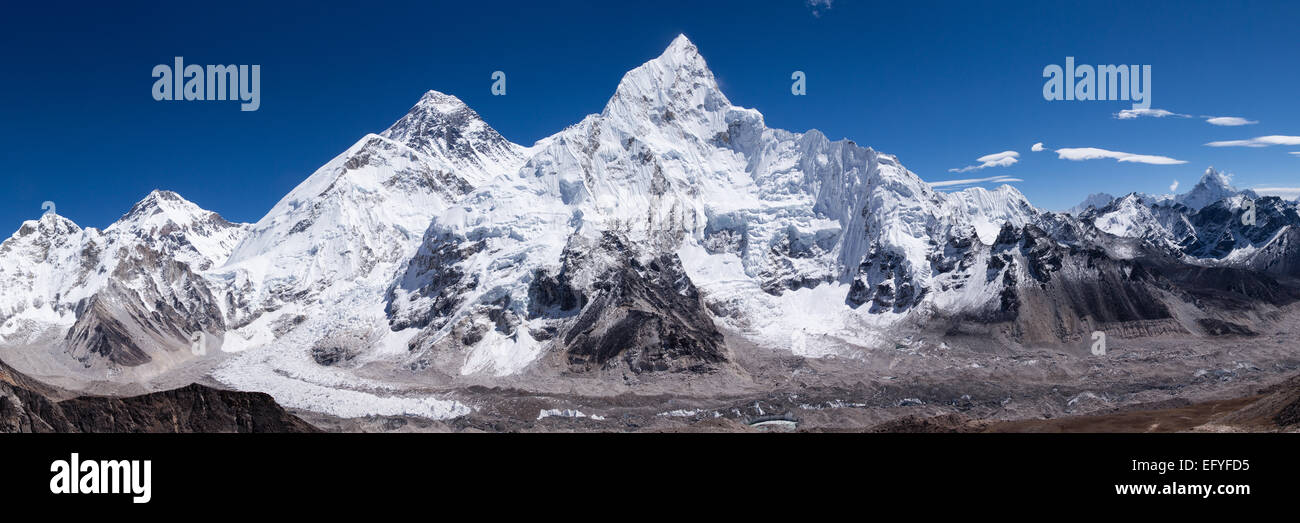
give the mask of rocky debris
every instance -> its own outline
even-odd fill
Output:
[[[356,355],[355,350],[335,345],[328,345],[324,346],[316,346],[311,349],[311,356],[317,364],[324,366],[331,366],[343,361],[352,360]]]
[[[1256,399],[1246,406],[1223,415],[1212,421],[1213,425],[1239,428],[1245,430],[1276,430],[1293,431],[1300,430],[1300,376],[1294,376],[1276,384],[1260,389]]]
[[[1292,431],[1300,427],[1300,374],[1254,392],[1226,399],[1193,402],[1183,398],[1114,407],[1079,415],[1050,418],[1007,420],[999,421],[977,419],[957,413],[935,415],[909,414],[872,426],[868,432],[946,433],[961,432],[1103,432],[1272,431]]]
[[[1208,334],[1212,336],[1236,335],[1245,336],[1253,336],[1257,334],[1250,329],[1242,325],[1214,318],[1201,318],[1197,320],[1198,325]]]
[[[978,427],[971,418],[958,413],[952,413],[936,416],[927,416],[912,414],[906,415],[868,428],[865,432],[880,433],[962,433],[979,432]]]

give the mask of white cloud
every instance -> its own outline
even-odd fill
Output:
[[[1172,193],[1176,191],[1179,185],[1179,184],[1178,180],[1174,180],[1170,187],[1169,186],[1169,191]]]
[[[1300,136],[1271,135],[1242,140],[1238,140],[1218,141],[1206,143],[1205,146],[1218,147],[1264,147],[1276,145],[1284,145],[1289,146],[1300,145]]]
[[[1115,118],[1120,119],[1132,119],[1145,116],[1160,118],[1172,116],[1186,118],[1190,117],[1190,115],[1176,113],[1162,109],[1149,109],[1125,109],[1115,114]]]
[[[812,9],[812,14],[816,17],[820,17],[824,11],[829,11],[832,7],[833,0],[806,0],[806,6]]]
[[[1031,151],[1034,152],[1040,152],[1044,150],[1044,144],[1041,142],[1037,142],[1031,147]]]
[[[1003,175],[991,177],[972,179],[949,180],[930,182],[931,186],[937,188],[971,185],[983,183],[999,183],[1022,182],[1024,181],[1021,179]]]
[[[1167,117],[1192,118],[1194,115],[1177,113],[1162,109],[1152,109],[1128,109],[1122,110],[1114,115],[1116,119],[1135,119],[1141,117],[1147,117],[1162,118]],[[1257,124],[1258,122],[1241,117],[1231,116],[1224,116],[1220,117],[1210,116],[1201,116],[1201,118],[1205,118],[1208,123],[1218,126],[1240,126]]]
[[[1284,199],[1291,200],[1300,197],[1300,187],[1256,187],[1251,189],[1258,194],[1266,196],[1276,196]]]
[[[1239,117],[1227,116],[1229,117],[1209,117],[1206,121],[1212,125],[1221,126],[1240,126],[1257,124],[1258,122]]]
[[[978,158],[979,164],[965,167],[959,169],[954,168],[947,171],[956,173],[967,172],[992,167],[1004,167],[1012,165],[1018,162],[1019,153],[1015,151],[1005,151],[988,155]]]
[[[1292,151],[1294,152],[1290,152],[1289,154],[1297,156],[1300,156],[1300,151]]]
[[[1188,163],[1183,161],[1164,156],[1135,154],[1088,147],[1089,148],[1065,148],[1056,150],[1060,159],[1076,161],[1099,159],[1114,159],[1120,162],[1142,163],[1156,165],[1174,165]]]

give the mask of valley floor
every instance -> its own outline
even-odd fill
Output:
[[[934,343],[918,335],[889,350],[860,350],[855,357],[807,359],[782,351],[732,344],[733,366],[711,375],[683,373],[652,378],[634,375],[562,376],[496,387],[476,386],[441,392],[475,409],[470,415],[439,421],[410,417],[375,417],[344,419],[308,412],[297,413],[322,429],[347,431],[696,432],[798,431],[819,432],[1130,432],[1206,431],[1300,431],[1300,346],[1293,326],[1300,325],[1300,311],[1292,308],[1270,333],[1252,336],[1111,338],[1107,356],[1091,356],[1086,347],[1008,348],[985,344],[966,346],[937,336]],[[556,392],[567,377],[570,392]]]
[[[1292,305],[1258,334],[1205,337],[1161,335],[1130,339],[1111,338],[1106,356],[1091,356],[1085,341],[1074,346],[1014,347],[986,338],[960,338],[919,332],[900,337],[892,349],[849,347],[844,356],[805,358],[786,350],[747,345],[741,332],[724,331],[730,360],[709,373],[681,372],[639,374],[619,368],[585,372],[570,370],[557,354],[547,355],[525,374],[474,381],[376,371],[373,378],[400,385],[391,391],[399,396],[452,402],[467,407],[469,414],[439,420],[416,416],[343,417],[292,407],[291,413],[325,431],[415,432],[736,432],[759,431],[854,432],[1066,432],[1295,431],[1300,429],[1300,345],[1296,338],[1300,307]],[[129,396],[181,388],[192,382],[218,389],[227,387],[207,375],[222,359],[179,367],[142,385],[79,383],[59,369],[31,365],[49,358],[24,358],[10,348],[0,358],[35,380],[52,386],[40,392],[56,402],[78,396]]]

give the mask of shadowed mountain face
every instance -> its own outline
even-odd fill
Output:
[[[316,428],[284,410],[267,394],[218,390],[196,384],[173,390],[123,398],[85,396],[59,401],[55,400],[57,390],[29,378],[0,363],[0,432],[159,433],[226,432],[318,432]]]
[[[615,235],[606,233],[597,246],[571,245],[566,251],[563,278],[586,267],[590,274],[589,290],[568,288],[558,295],[581,295],[584,306],[562,336],[570,365],[577,369],[625,367],[635,373],[675,370],[706,372],[725,359],[721,335],[714,326],[699,294],[674,255],[661,255],[644,262],[638,260],[630,247]]]

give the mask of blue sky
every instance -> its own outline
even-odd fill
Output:
[[[0,86],[0,169],[9,189],[0,193],[0,229],[15,230],[23,220],[37,218],[45,200],[82,226],[106,227],[154,188],[170,189],[235,221],[255,221],[303,178],[365,134],[385,129],[431,88],[458,95],[510,140],[527,145],[601,109],[624,72],[658,55],[679,32],[695,41],[733,104],[760,109],[770,126],[800,131],[813,128],[894,154],[927,182],[1007,176],[1039,207],[1060,210],[1097,191],[1167,193],[1175,179],[1187,191],[1209,164],[1235,174],[1234,183],[1244,187],[1300,188],[1300,145],[1207,147],[1208,142],[1300,136],[1300,70],[1295,65],[1300,2],[899,2],[768,0],[760,2],[347,2],[219,3],[220,10],[173,2],[121,6],[33,3],[9,5],[0,26],[0,64],[9,79]],[[1116,118],[1131,101],[1044,101],[1042,68],[1070,56],[1080,64],[1152,65],[1152,107],[1188,116]],[[261,110],[242,113],[235,102],[159,102],[150,97],[153,65],[170,63],[175,55],[190,63],[260,64]],[[1073,161],[1061,158],[1061,148],[1088,148],[1169,158],[1185,163],[1166,165],[1100,159]],[[1015,150],[1017,163],[953,173],[985,156]],[[490,74],[498,69],[507,72],[507,96],[492,96]],[[1211,126],[1206,116],[1238,117],[1259,123],[1239,126]],[[807,74],[807,96],[791,96],[791,72]]]

